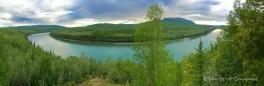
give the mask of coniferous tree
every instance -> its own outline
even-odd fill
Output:
[[[196,76],[197,80],[196,81],[198,85],[202,86],[203,84],[203,78],[204,68],[203,70],[204,66],[204,54],[203,45],[200,37],[200,40],[198,48],[194,48],[196,49],[195,60],[196,60],[195,64],[196,62],[195,66],[195,70],[193,71],[197,72]]]

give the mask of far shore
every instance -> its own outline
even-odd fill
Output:
[[[68,41],[77,42],[91,43],[105,44],[113,44],[122,45],[126,45],[137,44],[134,42],[98,42],[84,41],[79,40],[67,39],[55,37],[48,35],[51,37],[56,39]],[[212,30],[207,32],[203,34],[194,36],[181,38],[169,40],[171,42],[172,41],[181,40],[190,39],[190,38],[199,36],[210,33],[211,32],[214,30],[216,29],[214,29]]]
[[[51,37],[56,39],[68,41],[79,42],[91,43],[95,43],[108,44],[125,44],[123,45],[130,44],[135,44],[135,42],[98,42],[84,41],[79,40],[67,39],[61,38],[50,36]]]
[[[60,40],[68,41],[77,42],[89,43],[93,43],[104,44],[110,44],[123,45],[128,45],[137,44],[134,42],[98,42],[84,41],[77,40],[67,39],[61,38],[50,36],[50,37]],[[175,41],[178,40],[183,40],[191,38],[191,37],[187,37],[185,38],[177,39],[169,40],[169,42]],[[193,37],[197,37],[195,36],[194,36]]]

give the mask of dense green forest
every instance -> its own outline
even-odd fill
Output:
[[[135,42],[134,37],[135,29],[140,26],[137,24],[97,24],[93,25],[90,25],[86,27],[81,27],[69,28],[65,29],[55,30],[50,33],[50,36],[57,38],[67,39],[84,41],[99,42]],[[186,37],[197,36],[202,34],[207,33],[213,30],[214,28],[213,26],[205,25],[185,24],[176,23],[172,22],[166,22],[165,24],[164,22],[164,27],[165,39],[170,40],[182,38]]]
[[[79,57],[73,56],[63,59],[59,56],[55,56],[53,52],[47,52],[43,50],[39,45],[29,44],[32,42],[27,41],[23,34],[16,30],[12,30],[0,29],[0,85],[3,86],[9,85],[12,86],[21,86],[33,85],[31,86],[46,85],[50,86],[53,85],[57,85],[59,86],[63,84],[67,86],[76,84],[94,77],[100,77],[106,79],[110,82],[123,84],[129,82],[131,82],[132,78],[131,73],[133,69],[136,64],[128,60],[124,60],[121,58],[117,61],[113,61],[109,58],[104,61],[97,61],[92,57],[86,57],[84,53],[79,53],[82,55]]]
[[[60,86],[74,86],[84,81],[95,77],[99,77],[106,80],[107,82],[116,84],[138,86],[220,86],[262,86],[264,83],[264,45],[264,36],[263,1],[253,0],[248,0],[244,3],[240,3],[239,0],[235,0],[234,10],[230,12],[227,19],[228,23],[228,28],[223,30],[223,31],[219,37],[217,37],[217,41],[211,44],[209,48],[203,49],[202,46],[203,46],[202,42],[195,48],[196,52],[192,53],[187,56],[184,56],[181,63],[169,58],[171,56],[166,53],[170,51],[163,51],[163,45],[161,41],[163,34],[159,30],[163,30],[157,19],[148,24],[142,24],[136,30],[136,42],[143,44],[143,46],[137,45],[133,49],[138,52],[133,57],[138,61],[125,60],[121,57],[117,60],[111,60],[111,57],[103,61],[101,60],[97,61],[92,57],[88,57],[82,52],[80,57],[73,56],[63,59],[59,56],[54,55],[54,53],[45,51],[39,46],[29,42],[21,32],[14,30],[0,29],[0,86],[49,86],[53,85]],[[153,5],[157,12],[163,13],[160,7],[161,6]],[[158,31],[152,28],[143,28],[146,27],[158,27]],[[152,20],[151,15],[146,15],[148,19]],[[151,48],[160,49],[154,52]],[[160,63],[156,65],[152,65],[152,64]],[[150,31],[148,32],[141,32],[143,31]]]
[[[54,30],[66,28],[66,27],[55,25],[33,25],[29,26],[23,26],[9,27],[3,28],[6,29],[17,30],[22,33],[25,34],[26,34],[26,36],[30,35],[31,34],[37,33],[50,32]]]

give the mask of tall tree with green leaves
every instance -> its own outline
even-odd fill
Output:
[[[228,77],[251,78],[258,78],[258,81],[245,81],[231,82],[233,86],[234,85],[252,85],[254,86],[263,85],[264,81],[263,73],[264,69],[263,65],[264,61],[263,57],[264,55],[264,43],[263,39],[264,35],[264,11],[263,6],[264,8],[264,4],[263,0],[246,0],[245,4],[244,2],[242,4],[240,0],[235,0],[234,5],[234,10],[230,12],[227,18],[228,22],[228,29],[224,31],[222,39],[218,40],[218,45],[217,43],[219,54],[218,53],[219,57],[218,56],[216,64],[218,71],[218,72],[221,76],[222,77]],[[223,85],[227,84],[230,85],[230,83],[225,83],[224,81]]]
[[[163,18],[163,14],[164,10],[159,5],[155,3],[149,7],[149,9],[147,12],[146,20],[147,22],[140,24],[139,28],[137,30],[136,28],[135,39],[136,44],[134,45],[133,50],[135,50],[134,58],[140,63],[141,63],[145,70],[146,85],[149,86],[155,86],[159,83],[160,84],[158,80],[160,76],[159,75],[162,71],[158,70],[163,66],[165,66],[162,64],[168,62],[169,57],[168,55],[168,51],[165,51],[164,47],[164,43],[163,41],[164,37],[163,30],[163,25],[160,20]]]

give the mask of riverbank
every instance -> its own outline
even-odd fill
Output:
[[[134,42],[99,42],[85,41],[78,40],[68,39],[63,38],[55,37],[51,35],[50,34],[49,32],[49,36],[55,39],[66,41],[77,42],[90,43],[105,44],[109,44],[124,45],[131,45],[136,43]],[[183,40],[193,38],[202,36],[208,34],[216,29],[219,29],[217,28],[213,29],[207,31],[203,33],[198,35],[196,34],[192,36],[190,36],[174,39],[168,41],[170,42],[179,40]]]
[[[66,41],[78,42],[91,43],[96,43],[100,44],[98,43],[103,44],[125,44],[123,45],[131,44],[135,44],[135,42],[99,42],[85,41],[78,40],[68,39],[62,38],[51,36],[53,35],[48,35],[51,37],[55,39]]]

